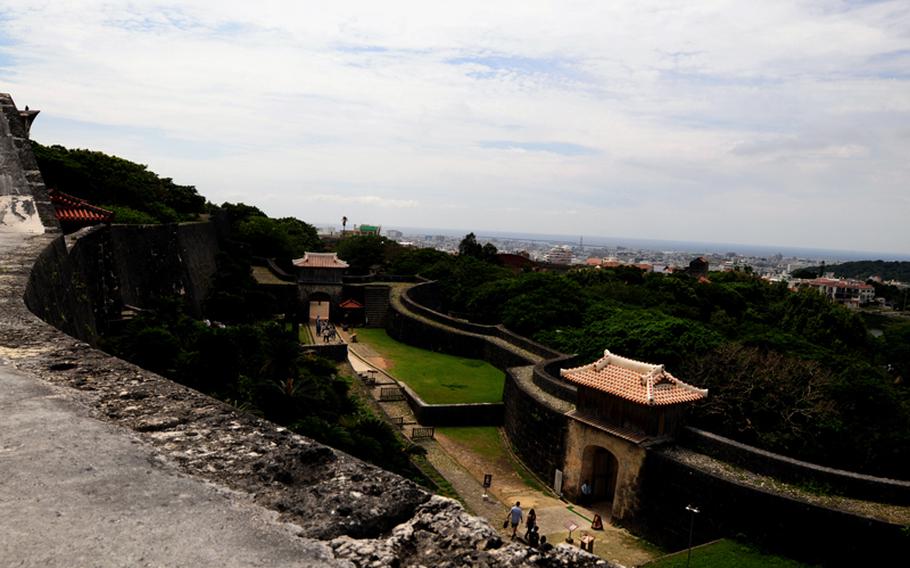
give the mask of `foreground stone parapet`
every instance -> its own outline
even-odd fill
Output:
[[[351,561],[358,566],[382,567],[393,566],[429,566],[438,567],[487,566],[592,567],[596,566],[607,568],[617,565],[599,559],[576,548],[561,544],[547,554],[515,542],[504,546],[501,537],[486,521],[467,514],[456,501],[435,495],[430,501],[420,507],[412,519],[394,529],[391,536],[385,540],[363,541],[345,537],[334,539],[330,544],[337,558]]]

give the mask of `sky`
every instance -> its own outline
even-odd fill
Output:
[[[312,223],[358,224],[699,241],[910,253],[910,1],[804,1],[482,1],[346,2],[195,0],[22,0],[0,4],[0,91],[11,93],[19,106],[42,110],[31,132],[38,142],[99,150],[139,162],[179,183],[195,185],[213,203],[245,201],[274,216],[295,216]]]

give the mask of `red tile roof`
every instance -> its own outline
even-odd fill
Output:
[[[806,281],[806,284],[813,286],[824,286],[841,288],[860,289],[873,289],[874,287],[863,282],[848,280],[825,278],[818,278]]]
[[[674,377],[664,369],[664,365],[655,365],[618,356],[605,350],[604,357],[593,363],[575,368],[561,370],[560,375],[570,382],[595,389],[639,404],[652,406],[669,405],[695,401],[706,397],[708,391],[688,384]]]
[[[306,252],[302,258],[293,260],[294,266],[304,268],[324,268],[343,269],[348,268],[348,264],[337,257],[337,253],[324,253]]]
[[[76,222],[87,225],[95,223],[108,223],[112,221],[114,217],[114,212],[90,204],[86,201],[51,188],[48,192],[49,197],[55,208],[55,215],[58,221]]]
[[[360,303],[353,299],[347,299],[339,304],[339,308],[350,309],[355,309],[365,307]]]

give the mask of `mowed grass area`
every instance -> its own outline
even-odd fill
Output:
[[[715,543],[692,549],[690,568],[724,568],[734,566],[740,568],[807,568],[811,566],[787,558],[763,553],[747,545],[731,540],[722,540]],[[685,568],[687,559],[687,551],[682,551],[645,564],[643,568]]]
[[[306,323],[300,323],[299,330],[298,339],[301,344],[312,344],[313,342],[312,338],[309,332],[309,329]],[[285,323],[285,330],[291,331],[293,326],[289,323]]]
[[[356,330],[358,341],[370,346],[389,362],[391,374],[407,384],[428,404],[501,402],[504,382],[504,373],[482,360],[459,357],[425,350],[402,344],[389,337],[384,329],[362,328]]]
[[[513,470],[525,485],[536,491],[543,492],[545,490],[536,479],[507,449],[497,427],[491,426],[483,426],[479,427],[441,427],[436,429],[441,433],[460,445],[465,447],[488,463],[497,465],[506,470]]]

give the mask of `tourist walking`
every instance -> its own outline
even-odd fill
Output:
[[[520,502],[516,501],[515,505],[510,509],[509,514],[509,518],[512,530],[511,538],[513,539],[516,537],[517,529],[523,518],[523,512],[520,506]]]
[[[525,540],[528,541],[531,534],[537,526],[537,518],[536,514],[535,509],[531,508],[528,513],[527,518],[525,522],[526,527]]]

